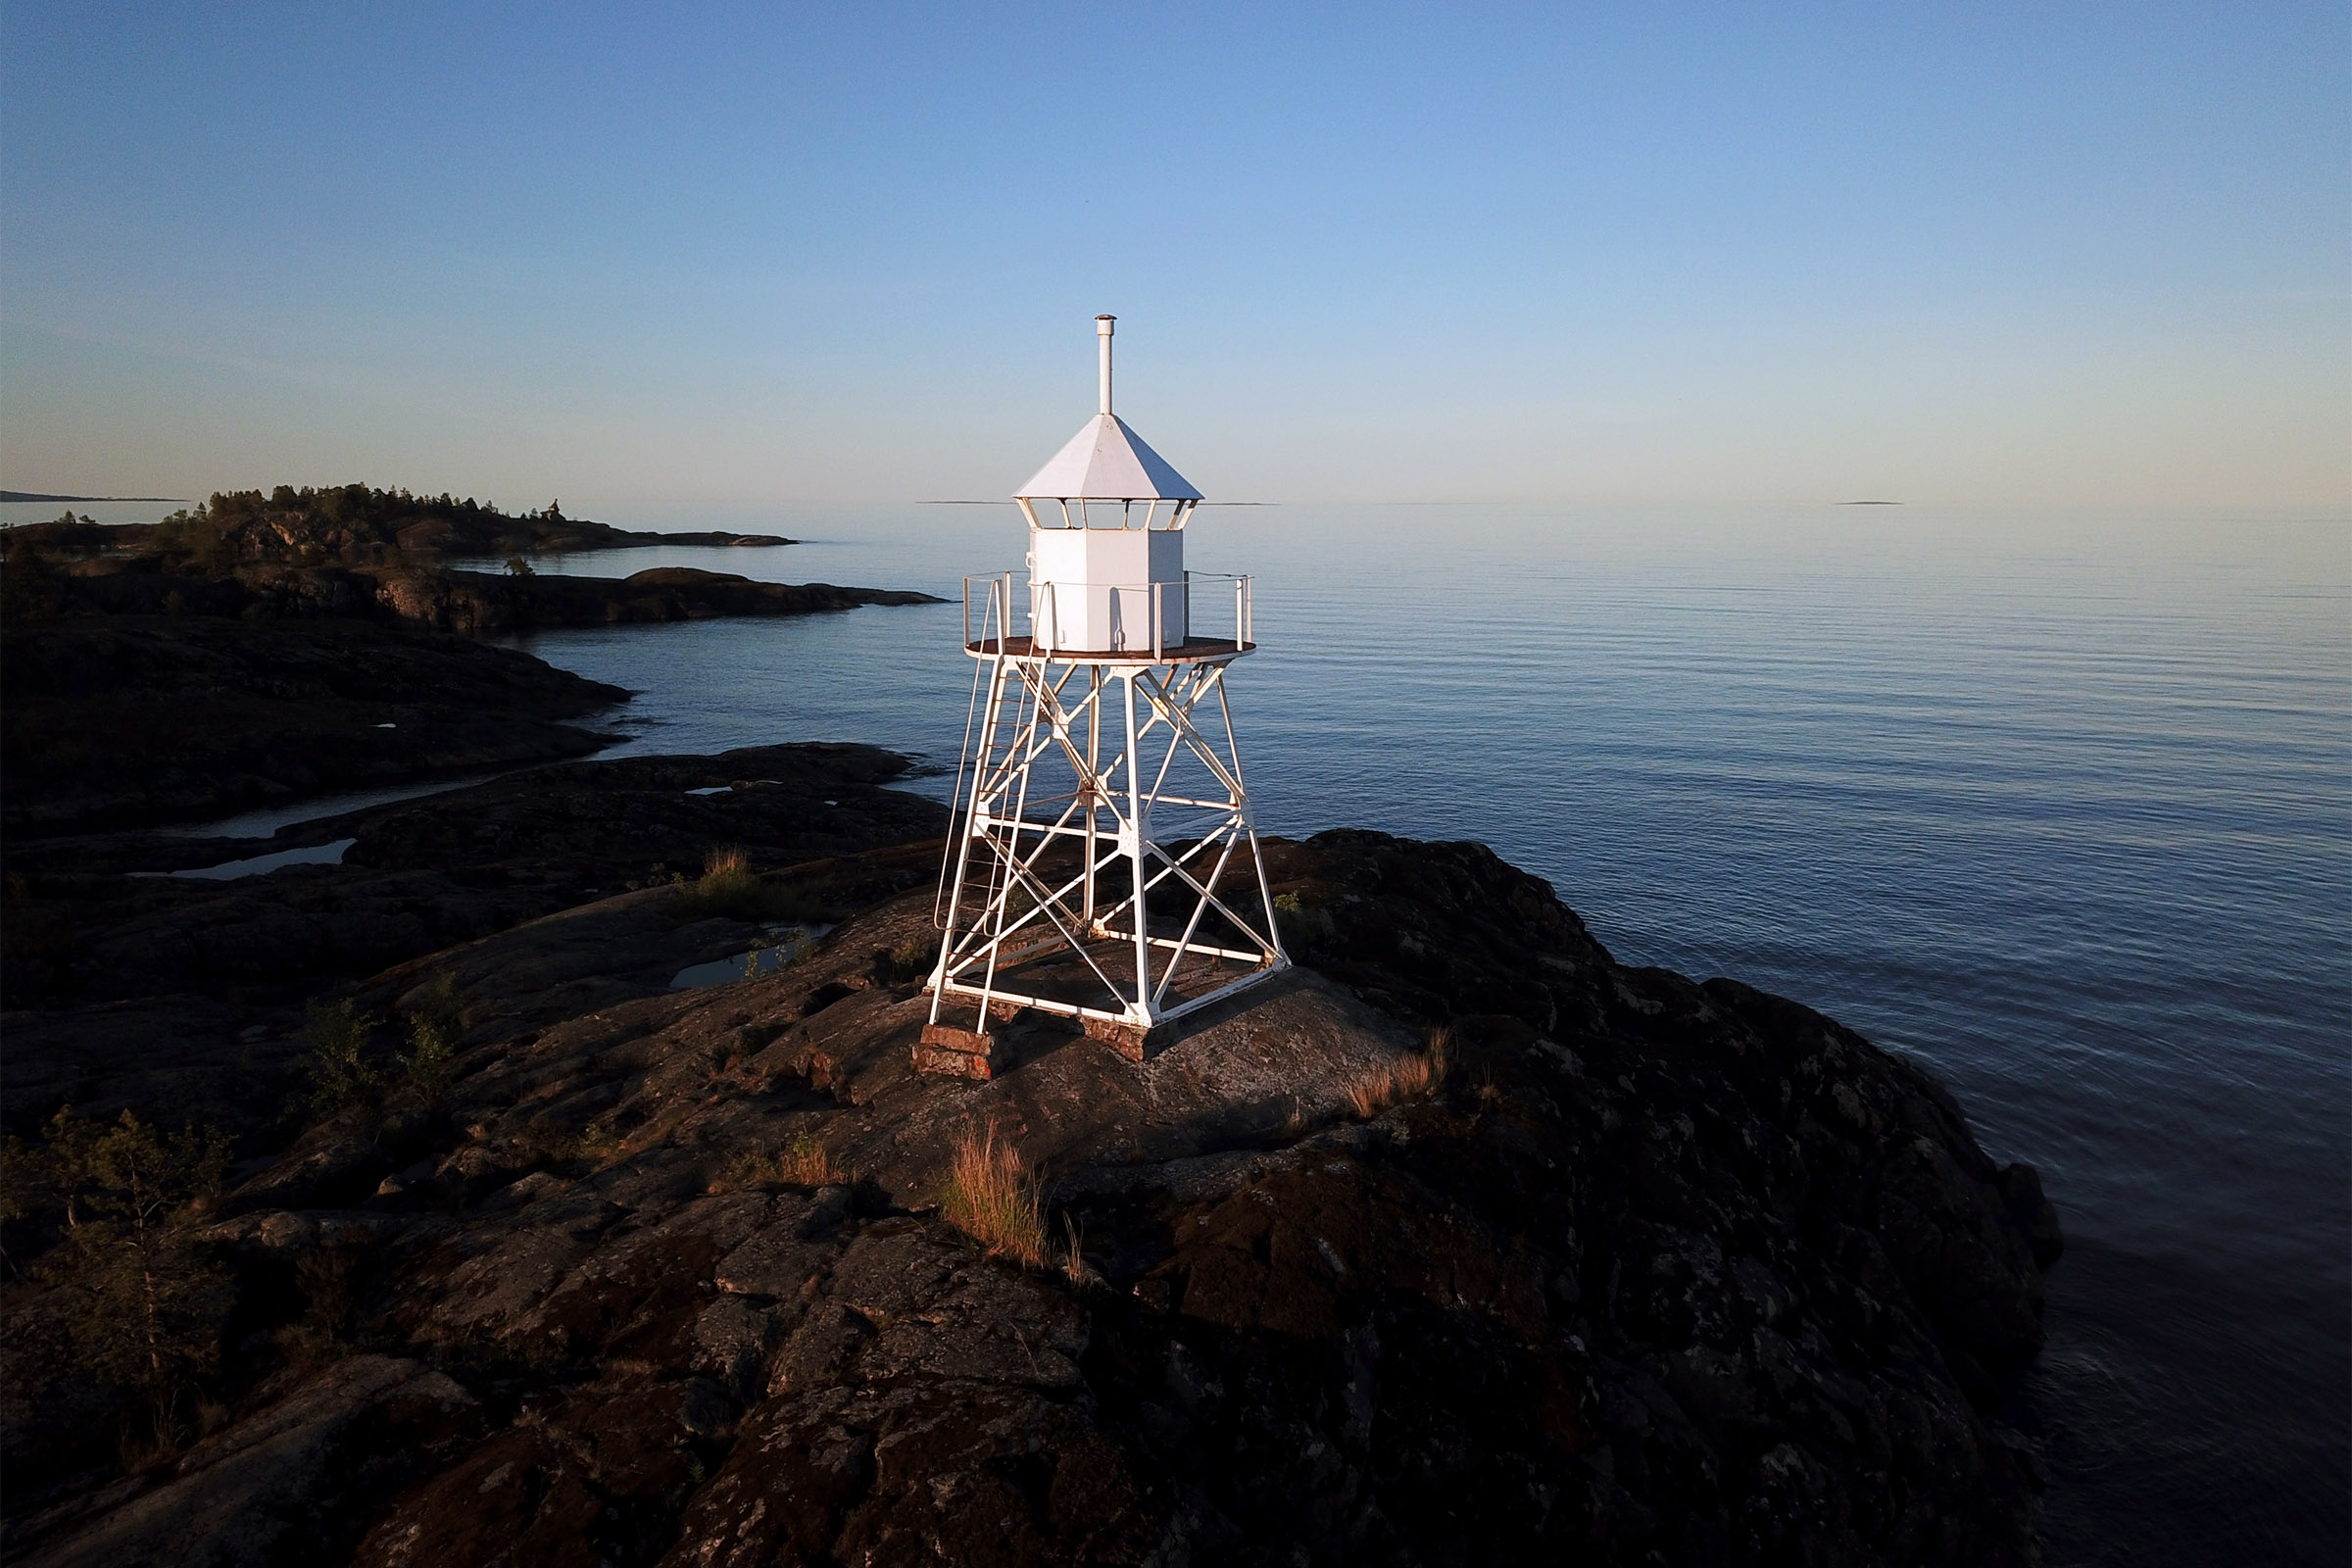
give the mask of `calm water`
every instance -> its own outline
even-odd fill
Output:
[[[1234,693],[1262,827],[1290,834],[1344,824],[1480,839],[1551,881],[1621,957],[1741,978],[1800,999],[1934,1064],[1956,1088],[1994,1153],[2035,1161],[2066,1216],[2071,1251],[2050,1280],[2050,1345],[2015,1414],[2048,1457],[2048,1555],[2062,1565],[2346,1560],[2352,1224],[2352,529],[2343,518],[1964,515],[1908,508],[1831,508],[1738,515],[1510,508],[1204,509],[1188,547],[1195,568],[1255,571],[1262,654],[1236,667]],[[868,739],[954,767],[972,678],[954,608],[540,635],[522,644],[555,663],[638,690],[630,750],[702,750],[794,738]],[[784,551],[660,551],[539,565],[613,574],[659,564],[957,594],[959,575],[1017,564],[1023,542],[1009,507],[747,511],[677,509],[612,519],[634,526],[767,528],[812,539]]]
[[[2352,1542],[2352,524],[2343,518],[1967,515],[1909,508],[1822,508],[1772,514],[1289,507],[1202,510],[1191,533],[1192,566],[1257,573],[1260,654],[1236,666],[1232,688],[1262,829],[1298,835],[1337,824],[1484,841],[1552,883],[1621,958],[1736,977],[1795,997],[1930,1062],[1955,1087],[1992,1152],[2036,1162],[2068,1224],[2069,1254],[2050,1279],[2049,1346],[2014,1415],[2046,1453],[2048,1559],[2060,1564],[2344,1563]],[[956,607],[543,634],[520,643],[554,663],[637,690],[625,751],[705,751],[792,739],[871,740],[954,769],[972,680]],[[775,530],[812,541],[783,550],[642,551],[536,564],[598,574],[683,564],[774,578],[958,591],[958,575],[1017,564],[1023,542],[1010,507],[648,509],[606,518],[623,526]]]

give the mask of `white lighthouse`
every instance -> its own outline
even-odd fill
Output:
[[[974,697],[936,915],[944,932],[917,1066],[985,1079],[997,1065],[992,1022],[1029,1007],[1071,1017],[1139,1059],[1152,1030],[1287,967],[1263,872],[1225,687],[1227,666],[1254,650],[1250,578],[1187,570],[1184,530],[1201,495],[1113,413],[1111,316],[1099,317],[1100,412],[1015,494],[1028,527],[1027,572],[965,578],[964,651],[976,662]]]

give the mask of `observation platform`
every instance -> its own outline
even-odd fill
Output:
[[[1031,576],[1025,608],[1016,603],[1021,585],[1014,571],[963,578],[963,646],[972,659],[1102,664],[1167,665],[1221,663],[1253,652],[1253,582],[1249,576],[1185,571],[1181,576],[1147,582],[1057,581]]]
[[[1034,637],[1017,635],[1005,638],[986,638],[965,643],[967,655],[975,660],[1000,658],[1096,663],[1179,664],[1231,660],[1255,651],[1256,643],[1196,638],[1158,649],[1092,650],[1038,645]]]

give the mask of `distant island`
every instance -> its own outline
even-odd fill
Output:
[[[676,534],[627,530],[564,515],[558,501],[539,511],[511,515],[496,506],[443,493],[437,496],[356,483],[318,488],[291,486],[213,493],[206,501],[152,524],[120,524],[103,534],[90,532],[103,526],[69,514],[52,523],[23,525],[47,531],[50,545],[168,552],[193,541],[217,556],[247,564],[379,564],[410,555],[500,557],[512,554],[559,554],[650,545],[783,546],[796,542],[784,536],[714,531]],[[9,501],[60,502],[167,498],[81,498],[0,492]]]
[[[354,486],[220,493],[153,523],[104,524],[73,514],[0,534],[1,762],[8,776],[7,831],[53,831],[224,814],[265,801],[585,755],[613,738],[573,723],[628,694],[468,640],[522,630],[804,613],[937,602],[914,591],[759,581],[733,573],[662,565],[623,577],[534,571],[532,558],[649,545],[785,545],[777,535],[638,533],[564,516],[559,504],[518,517],[473,501]]]
[[[93,503],[179,502],[186,498],[150,496],[104,497],[24,492],[0,489],[0,503],[52,503],[69,504]]]

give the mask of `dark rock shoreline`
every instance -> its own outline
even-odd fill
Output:
[[[906,773],[906,760],[868,746],[809,744],[747,749],[711,757],[645,757],[567,762],[302,823],[266,840],[203,839],[136,832],[9,841],[11,944],[0,963],[9,1045],[0,1130],[27,1135],[60,1100],[104,1117],[127,1107],[154,1121],[195,1117],[246,1137],[267,1137],[300,1083],[291,1065],[303,1002],[324,990],[632,888],[697,872],[711,847],[739,848],[759,865],[792,864],[867,851],[940,833],[946,812],[935,803],[883,787]],[[747,948],[760,933],[756,919],[675,921],[657,914],[622,919],[630,949],[617,965],[628,983],[662,991],[679,968]],[[155,874],[348,840],[342,858],[224,882]],[[848,894],[860,903],[936,872],[927,850],[901,878]],[[27,932],[48,939],[27,953]]]
[[[216,493],[196,509],[160,523],[103,524],[67,516],[8,529],[11,542],[52,552],[153,555],[174,546],[219,542],[229,559],[248,562],[355,557],[375,551],[494,558],[513,553],[559,555],[662,545],[777,547],[797,542],[784,536],[716,531],[672,533],[627,530],[598,521],[567,517],[554,505],[540,513],[512,515],[467,502],[350,485],[314,489]]]
[[[621,579],[582,575],[512,575],[438,566],[251,566],[224,577],[210,578],[166,570],[153,561],[111,559],[68,564],[56,581],[64,612],[157,617],[172,612],[214,617],[270,618],[339,617],[392,619],[471,635],[494,635],[515,630],[666,622],[731,616],[796,615],[859,608],[938,603],[937,597],[915,591],[767,582],[691,567],[652,567]]]
[[[924,593],[817,584],[786,585],[694,568],[651,568],[623,578],[535,574],[523,558],[661,545],[767,547],[793,544],[783,536],[633,532],[546,512],[516,517],[446,497],[418,497],[358,485],[316,490],[215,494],[206,505],[154,524],[100,524],[72,517],[8,529],[0,608],[12,622],[82,615],[403,619],[448,631],[488,634],[519,629],[651,622],[718,616],[798,614],[858,607],[940,602]],[[449,560],[509,560],[507,574],[450,567]]]
[[[941,603],[936,596],[913,591],[842,587],[825,583],[782,584],[685,567],[656,567],[620,579],[558,575],[504,576],[462,570],[416,570],[378,577],[378,598],[401,616],[447,629],[481,635],[537,628],[662,622],[728,616],[795,615],[873,606],[901,606]]]
[[[627,699],[626,691],[563,671],[511,650],[357,619],[248,622],[196,615],[102,615],[40,620],[0,628],[0,765],[7,783],[0,820],[13,845],[25,835],[202,819],[327,792],[405,783],[584,755],[610,743],[611,737],[573,723]]]
[[[940,602],[913,591],[769,582],[690,568],[654,568],[621,578],[533,574],[518,553],[701,543],[789,545],[782,537],[638,534],[545,512],[515,518],[473,503],[353,486],[227,493],[156,524],[105,525],[72,517],[6,530],[0,573],[0,831],[19,837],[199,820],[318,794],[474,774],[593,752],[612,739],[572,723],[630,694],[465,638],[533,629],[819,612]],[[447,567],[445,558],[514,551],[508,575]]]
[[[592,752],[613,739],[573,722],[627,699],[630,693],[467,638],[521,629],[817,612],[939,602],[914,592],[771,583],[685,568],[654,568],[625,579],[493,575],[438,569],[262,565],[214,579],[173,573],[155,558],[72,562],[61,575],[20,546],[6,567],[17,612],[0,630],[0,766],[7,778],[0,827],[13,837],[198,820],[318,794],[474,774]]]
[[[859,749],[766,748],[761,756],[566,764],[340,824],[361,863],[276,872],[241,896],[294,906],[320,876],[441,878],[416,906],[479,894],[479,866],[546,888],[547,913],[246,983],[185,993],[272,1036],[261,1062],[214,1066],[220,1093],[283,1094],[294,1000],[342,974],[361,1006],[410,1011],[443,974],[464,998],[463,1054],[437,1101],[407,1088],[321,1121],[258,1124],[202,1235],[235,1279],[210,1435],[122,1471],[98,1391],[74,1381],[47,1295],[12,1284],[4,1385],[9,1558],[29,1563],[2025,1563],[2034,1560],[2034,1463],[1989,1412],[2040,1341],[2040,1280],[2061,1240],[2030,1167],[1994,1167],[1933,1077],[1791,1001],[1615,962],[1547,887],[1480,848],[1341,831],[1268,849],[1298,972],[1195,1024],[1141,1064],[1040,1017],[1006,1026],[1009,1070],[986,1085],[918,1078],[909,1067],[936,860],[939,807],[879,788],[903,764]],[[793,906],[854,915],[780,974],[672,994],[669,965],[750,932],[632,862],[739,842]],[[935,1207],[957,1135],[990,1127],[1041,1166],[1083,1261],[1044,1270],[986,1255]],[[1431,1027],[1449,1030],[1450,1060],[1436,1092],[1366,1114],[1349,1091],[1426,1049]],[[44,1010],[146,1004],[122,986],[116,1001],[48,999],[10,1017],[9,1122],[39,1119],[15,1044]],[[786,1148],[820,1150],[830,1176],[781,1180]],[[153,1105],[125,1064],[112,1102]]]

